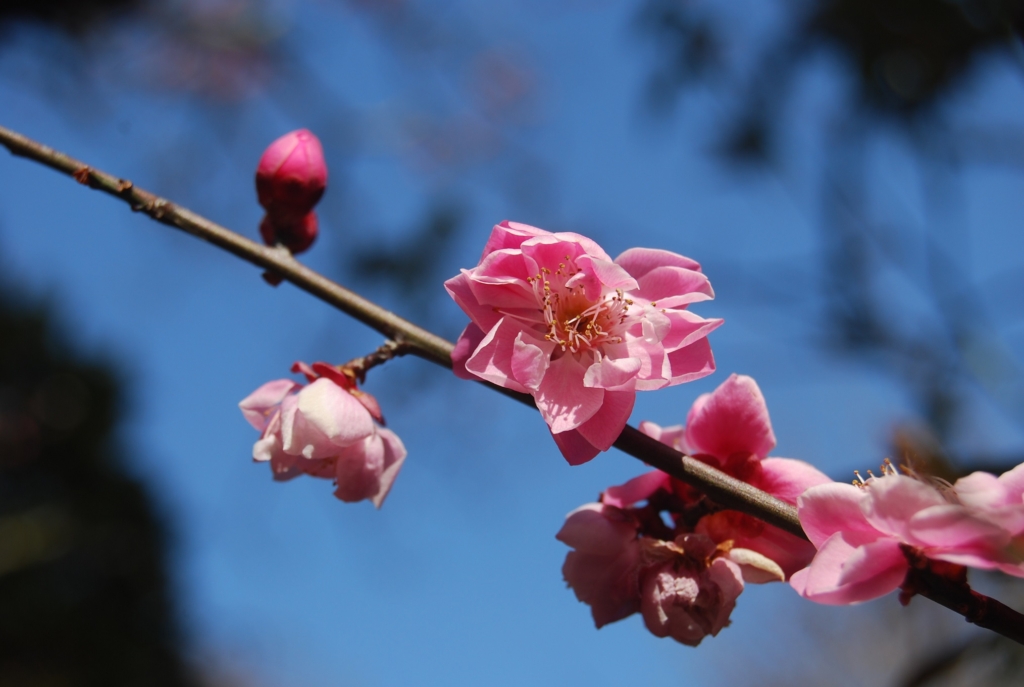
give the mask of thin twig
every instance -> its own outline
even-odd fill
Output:
[[[301,264],[284,249],[263,246],[150,192],[135,187],[132,183],[101,171],[1,126],[0,141],[14,155],[34,160],[72,177],[79,182],[124,200],[132,209],[213,244],[249,262],[279,275],[293,284],[369,326],[402,346],[403,350],[444,367],[451,368],[452,343],[384,309]],[[702,491],[719,504],[750,515],[806,539],[794,507],[750,485],[683,454],[627,425],[614,444],[620,450]],[[1024,616],[994,600],[971,591],[981,604],[990,604],[1000,612],[985,616],[985,627],[1017,641],[1021,641]],[[942,597],[943,590],[937,586],[932,591],[919,593],[964,615],[962,599]],[[530,396],[489,384],[492,388],[525,404],[535,406]],[[970,623],[979,620],[967,612],[966,617]]]

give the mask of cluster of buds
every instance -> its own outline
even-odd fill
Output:
[[[313,209],[322,196],[326,187],[327,171],[321,144],[317,137],[305,128],[288,133],[276,140],[264,151],[257,168],[256,183],[258,199],[266,213],[260,225],[260,234],[268,246],[282,245],[294,254],[307,250],[315,240],[318,232],[318,219]]]

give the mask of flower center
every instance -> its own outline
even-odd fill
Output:
[[[622,343],[624,331],[630,325],[628,311],[633,302],[620,290],[602,295],[600,300],[593,302],[587,297],[584,285],[572,279],[579,271],[567,254],[565,263],[559,263],[558,269],[541,268],[541,273],[527,279],[532,287],[540,305],[546,327],[545,338],[559,346],[562,351],[578,352],[598,348],[603,345]]]

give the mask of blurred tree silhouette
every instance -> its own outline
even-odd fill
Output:
[[[199,684],[182,657],[182,643],[166,573],[167,533],[144,486],[128,473],[114,436],[121,411],[117,379],[109,366],[79,359],[54,327],[46,311],[15,306],[7,296],[0,296],[0,686],[129,686],[183,687]]]

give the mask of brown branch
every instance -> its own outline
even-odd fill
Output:
[[[0,142],[14,155],[31,159],[72,177],[77,181],[127,202],[133,210],[204,240],[281,277],[395,341],[402,349],[443,367],[451,368],[452,343],[384,309],[301,264],[284,249],[262,246],[168,200],[134,186],[131,182],[106,173],[0,126]],[[754,487],[679,452],[627,425],[614,444],[620,450],[704,492],[719,504],[753,516],[799,537],[806,538],[794,507]],[[966,616],[968,620],[1024,644],[1024,616],[996,601],[972,591],[982,606],[964,606],[964,599],[936,583],[934,590],[916,592]],[[534,403],[530,396],[489,384],[494,389],[532,407]],[[972,610],[983,607],[991,610],[983,612]],[[928,570],[920,573],[927,578]]]

